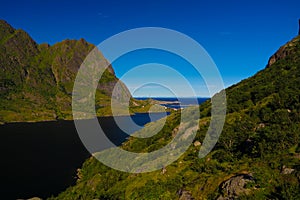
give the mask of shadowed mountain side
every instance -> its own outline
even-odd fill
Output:
[[[78,70],[88,54],[96,47],[83,39],[77,40],[65,40],[51,46],[47,44],[37,44],[27,33],[22,30],[16,30],[3,20],[0,20],[0,118],[0,122],[25,121],[39,121],[61,119],[72,119],[71,107],[72,93],[75,78]],[[110,100],[113,89],[118,81],[111,66],[99,51],[98,55],[100,60],[102,60],[103,65],[108,65],[99,82],[96,92],[96,112],[98,116],[111,115],[110,106]],[[129,99],[132,97],[125,85],[121,81],[115,96],[120,99],[122,98]]]

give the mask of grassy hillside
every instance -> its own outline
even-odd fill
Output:
[[[0,123],[16,121],[37,121],[61,119],[71,119],[71,98],[75,77],[80,66],[89,53],[95,46],[87,42],[83,39],[77,40],[65,40],[51,46],[47,44],[37,44],[27,33],[22,30],[17,30],[10,26],[7,22],[0,20],[0,116]],[[96,110],[98,116],[111,115],[110,107],[110,100],[111,92],[117,80],[111,65],[105,72],[100,81],[96,94]],[[122,95],[131,96],[125,85],[123,85]],[[101,59],[107,63],[103,55]],[[139,102],[135,104],[139,107]]]
[[[175,162],[161,170],[148,173],[133,174],[117,171],[102,164],[94,158],[89,158],[78,172],[77,185],[69,188],[58,196],[50,199],[220,199],[300,199],[300,91],[300,36],[298,36],[278,50],[271,58],[266,68],[255,75],[241,82],[226,89],[227,101],[228,105],[225,125],[221,137],[212,152],[206,158],[198,159],[198,152],[210,122],[210,100],[200,106],[201,117],[197,134],[194,142],[185,153]],[[153,137],[144,139],[132,138],[121,147],[134,152],[150,152],[167,144],[176,134],[176,129],[179,125],[180,113],[170,114],[163,129]]]

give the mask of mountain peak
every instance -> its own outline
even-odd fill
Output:
[[[30,35],[21,29],[15,29],[4,20],[0,20],[0,106],[0,122],[23,121],[40,121],[60,119],[68,119],[72,118],[72,110],[71,106],[72,92],[77,72],[86,57],[96,47],[81,38],[80,40],[68,39],[50,46],[49,44],[42,44],[38,45],[30,36]],[[107,73],[104,73],[97,88],[96,103],[97,101],[97,115],[111,115],[110,102],[112,92],[118,80],[114,73],[111,64],[107,69]],[[117,97],[121,99],[124,95],[131,96],[125,85],[121,85]],[[106,60],[105,66],[110,63]],[[98,55],[102,55],[99,51]],[[39,113],[33,115],[32,113]],[[9,114],[3,114],[4,112]]]
[[[0,28],[4,27],[6,27],[4,26],[9,27],[13,29],[11,25],[7,23],[7,21],[0,19]]]
[[[0,41],[4,38],[5,38],[13,33],[14,33],[15,29],[9,24],[4,20],[1,20],[0,18]]]

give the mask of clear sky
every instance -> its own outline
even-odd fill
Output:
[[[131,0],[65,1],[61,2],[56,0],[34,1],[27,1],[9,1],[1,2],[0,17],[16,28],[21,28],[28,32],[38,43],[45,43],[53,44],[68,38],[73,39],[83,38],[96,45],[114,34],[133,28],[153,26],[177,30],[193,38],[203,46],[214,60],[224,80],[225,86],[229,86],[254,74],[265,67],[269,57],[282,45],[298,34],[298,18],[300,18],[300,0],[253,0],[249,1],[241,0],[187,0],[183,1],[175,0]],[[120,77],[131,67],[132,63],[127,61],[115,63],[116,76]],[[168,96],[167,93],[161,93],[153,87],[140,91],[134,96]],[[133,76],[123,80],[132,92],[135,88],[134,83],[139,77]],[[200,90],[203,86],[199,83],[197,95],[202,96],[207,96],[207,92]],[[193,79],[193,71],[187,72],[186,77]],[[155,77],[154,70],[149,70],[148,77]],[[183,92],[180,96],[187,96],[191,95]],[[169,79],[175,85],[176,81]],[[143,56],[139,56],[140,61]]]

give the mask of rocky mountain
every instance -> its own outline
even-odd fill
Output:
[[[71,98],[74,81],[78,70],[88,53],[96,47],[83,39],[77,40],[65,40],[50,46],[49,44],[37,44],[27,33],[22,30],[17,30],[12,27],[4,20],[0,20],[0,118],[0,122],[27,121],[39,121],[61,119],[72,119],[71,108]],[[118,80],[115,75],[111,65],[105,72],[100,81],[96,95],[97,116],[110,115],[111,112],[109,108],[111,92]],[[120,94],[130,97],[130,94],[125,85],[122,84]],[[103,56],[104,62],[108,63]]]
[[[226,89],[227,105],[227,113],[224,128],[216,146],[205,158],[199,159],[198,153],[209,126],[211,105],[209,100],[200,106],[201,116],[199,124],[199,129],[193,143],[185,153],[175,162],[157,171],[147,173],[133,174],[118,171],[105,166],[92,157],[86,161],[78,172],[77,184],[69,188],[58,196],[49,199],[220,199],[300,199],[300,34],[278,50],[270,59],[265,69],[233,86]],[[128,142],[124,143],[121,148],[134,152],[152,152],[166,145],[176,136],[180,118],[180,112],[176,112],[167,117],[165,126],[155,135],[149,138],[137,138],[131,137]],[[161,122],[157,122],[158,127]],[[216,98],[218,94],[212,98]]]

